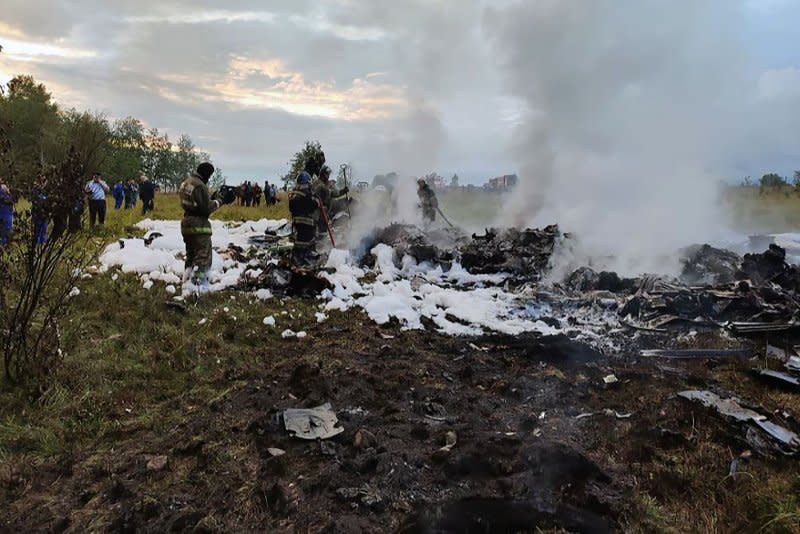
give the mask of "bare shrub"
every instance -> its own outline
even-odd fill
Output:
[[[38,177],[26,183],[16,180],[9,142],[4,130],[0,129],[0,172],[6,183],[17,184],[12,192],[17,204],[11,237],[8,243],[0,248],[0,345],[2,351],[4,374],[7,381],[41,387],[45,378],[62,357],[60,322],[66,313],[75,283],[96,253],[87,235],[80,231],[83,203],[84,170],[75,151],[71,149],[60,163],[41,167]]]

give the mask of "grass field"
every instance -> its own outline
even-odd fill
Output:
[[[116,282],[106,275],[80,281],[81,294],[74,299],[64,343],[67,355],[41,395],[31,399],[23,391],[0,384],[0,488],[32,484],[36,468],[113,449],[118,441],[141,435],[159,435],[191,419],[198,409],[210,406],[233,389],[256,379],[261,385],[264,358],[277,358],[292,342],[280,338],[282,329],[309,329],[313,340],[315,300],[258,301],[233,291],[210,295],[182,312],[164,306],[169,297],[160,283],[145,292],[136,276],[122,275]],[[735,189],[726,192],[725,201],[741,228],[780,231],[800,230],[800,196],[779,191],[760,196],[757,191]],[[759,520],[751,526],[764,532],[800,532],[800,505],[794,492],[800,482],[788,469],[784,478],[775,477],[768,487],[747,486]],[[442,196],[442,206],[458,223],[468,218],[474,224],[490,224],[499,205],[499,196],[458,193]],[[679,532],[687,525],[676,519],[680,502],[667,505],[645,494],[635,497],[640,500],[641,532]],[[105,229],[96,229],[98,246],[130,232],[133,225],[143,218],[139,210],[109,210]],[[226,206],[212,216],[227,221],[288,217],[286,199],[274,208]],[[147,215],[154,219],[178,219],[182,215],[176,195],[157,195],[155,211]],[[324,327],[329,331],[365,330],[362,315],[333,313]],[[707,492],[707,502],[714,502],[714,484],[694,479],[693,484]],[[715,523],[690,506],[685,513],[697,513],[698,526]],[[270,314],[278,320],[278,326],[270,330],[262,325],[262,319]]]

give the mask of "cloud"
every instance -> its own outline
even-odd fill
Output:
[[[773,0],[769,6],[743,0],[719,3],[717,12],[700,9],[706,0],[673,6],[657,2],[624,3],[629,13],[604,2],[449,0],[331,0],[319,3],[308,0],[230,0],[222,7],[215,0],[117,0],[111,3],[94,0],[6,0],[0,30],[0,81],[23,71],[43,80],[63,105],[103,110],[115,117],[133,115],[169,133],[186,132],[203,144],[234,179],[279,172],[305,139],[320,139],[333,161],[352,161],[365,178],[386,171],[458,173],[464,181],[484,181],[488,176],[518,171],[525,154],[545,152],[552,142],[568,142],[593,156],[651,149],[637,129],[658,115],[664,123],[664,137],[685,127],[680,157],[696,159],[696,152],[709,152],[702,166],[716,169],[716,174],[747,172],[768,165],[792,165],[787,147],[798,139],[786,126],[793,119],[792,70],[800,66],[784,45],[792,40],[793,25],[775,22],[792,20],[790,3]],[[702,30],[724,43],[746,35],[740,54],[717,64],[712,61],[716,43],[704,50]],[[540,143],[517,130],[522,123],[530,128],[532,116],[544,124],[555,116],[567,123]],[[536,47],[533,61],[518,63],[526,75],[510,76],[514,58],[505,39]],[[680,57],[690,49],[704,70],[685,69]],[[613,26],[601,6],[624,21],[646,21],[647,25]],[[669,97],[688,103],[677,114],[669,113]],[[730,65],[743,67],[745,81],[731,78]],[[696,81],[719,75],[719,90]],[[543,88],[536,75],[539,68],[553,81]],[[691,114],[711,121],[697,129]],[[736,127],[738,120],[749,124],[747,132]],[[565,19],[548,18],[548,9]],[[590,28],[597,17],[601,31]]]
[[[181,11],[167,14],[136,16],[131,16],[125,17],[125,21],[133,24],[140,23],[196,24],[205,24],[217,22],[231,23],[238,22],[256,22],[273,23],[276,19],[275,13],[263,11],[238,11],[212,10],[201,12],[193,12]]]

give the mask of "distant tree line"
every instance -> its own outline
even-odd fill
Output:
[[[73,109],[62,109],[53,99],[46,87],[27,74],[13,77],[6,87],[0,86],[0,125],[10,140],[13,160],[17,171],[10,186],[24,189],[23,185],[31,183],[43,165],[63,161],[70,147],[74,147],[86,177],[95,171],[112,181],[136,178],[143,174],[149,177],[163,190],[174,190],[187,175],[194,171],[199,163],[210,159],[209,154],[198,150],[189,136],[184,134],[173,140],[156,128],[147,129],[140,120],[133,117],[110,121],[104,114]],[[218,168],[213,181],[220,184],[225,179]]]

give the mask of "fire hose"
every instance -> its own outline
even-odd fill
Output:
[[[436,210],[447,224],[452,228],[456,228],[455,227],[447,218],[438,206],[436,206]]]
[[[328,232],[333,247],[335,248],[336,244],[334,234],[328,216],[327,211],[320,201],[319,206],[320,212],[322,216]]]

